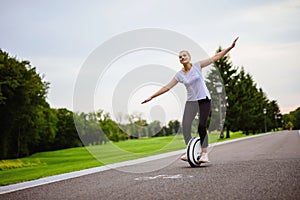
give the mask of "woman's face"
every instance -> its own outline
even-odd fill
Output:
[[[191,58],[190,57],[189,53],[186,51],[181,51],[179,54],[179,60],[181,64],[184,64],[189,63]]]

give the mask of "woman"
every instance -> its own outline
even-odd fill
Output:
[[[174,77],[170,82],[148,98],[142,102],[142,104],[152,100],[154,98],[168,91],[175,86],[178,82],[182,83],[186,86],[187,92],[187,100],[185,106],[183,118],[182,122],[182,126],[185,142],[187,145],[191,137],[191,131],[192,121],[199,110],[199,117],[198,132],[200,137],[201,149],[202,151],[200,159],[198,160],[200,163],[204,163],[209,162],[207,150],[208,144],[207,129],[206,131],[208,117],[209,117],[211,106],[211,99],[210,94],[206,86],[202,73],[202,68],[206,67],[215,62],[221,58],[229,52],[235,46],[238,36],[233,42],[231,46],[216,54],[212,57],[192,64],[191,61],[191,56],[189,52],[185,50],[179,51],[179,60],[183,67],[181,70],[176,73]],[[187,161],[187,156],[183,155],[181,158],[182,160]]]

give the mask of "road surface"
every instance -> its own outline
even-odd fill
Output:
[[[178,159],[180,155],[173,156],[118,169],[109,170],[84,176],[35,187],[0,195],[0,200],[11,199],[83,199],[196,199],[300,199],[300,132],[296,131],[283,131],[249,139],[221,145],[212,148],[210,154],[210,163],[198,168],[190,168],[188,164]],[[141,172],[151,168],[151,166],[165,166],[158,170],[142,173]],[[128,173],[134,171],[139,173]]]

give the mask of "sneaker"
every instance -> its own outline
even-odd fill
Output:
[[[199,158],[199,163],[206,163],[210,162],[208,158],[208,153],[202,153],[200,159]]]
[[[185,153],[184,155],[182,155],[180,159],[184,161],[188,161],[187,156]]]

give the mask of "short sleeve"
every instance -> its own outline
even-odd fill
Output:
[[[177,72],[174,77],[176,81],[181,82],[181,80],[179,72]]]
[[[197,69],[195,70],[199,71],[201,73],[202,70],[200,62],[197,62],[192,65]]]
[[[195,67],[201,71],[201,66],[200,62],[197,62],[193,64]]]

